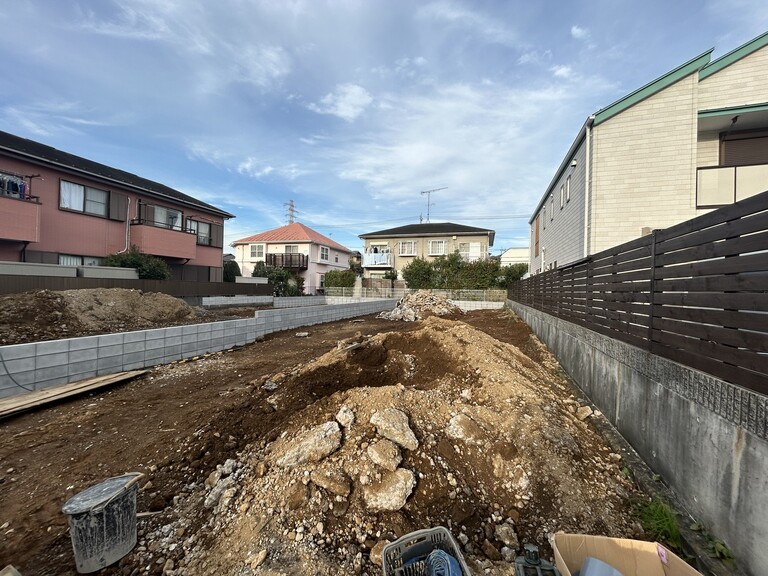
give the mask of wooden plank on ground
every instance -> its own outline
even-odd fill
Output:
[[[0,419],[25,411],[40,407],[59,400],[137,377],[148,372],[148,370],[135,370],[102,376],[90,379],[15,396],[0,401]]]

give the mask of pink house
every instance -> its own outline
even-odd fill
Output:
[[[235,259],[240,267],[243,276],[251,276],[256,263],[263,262],[269,266],[278,266],[296,273],[304,279],[304,293],[313,294],[324,287],[324,277],[327,272],[333,270],[345,270],[349,268],[349,259],[352,251],[308,227],[300,223],[292,223],[285,226],[237,240],[231,244],[235,251]]]
[[[223,233],[224,221],[235,216],[162,184],[4,132],[0,132],[0,260],[70,265],[98,265],[105,256],[124,251],[135,245],[143,252],[161,257],[170,265],[174,280],[222,281]]]

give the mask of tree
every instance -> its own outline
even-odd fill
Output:
[[[427,289],[433,287],[433,269],[431,263],[422,258],[416,258],[402,269],[402,275],[408,288],[415,289]]]
[[[354,287],[356,279],[356,275],[354,271],[350,269],[346,270],[334,270],[330,271],[325,274],[324,283],[325,287]]]
[[[439,257],[432,262],[433,276],[432,278],[433,288],[442,289],[457,289],[464,288],[467,286],[463,286],[461,272],[466,263],[462,259],[458,251],[453,253]]]
[[[494,259],[487,259],[473,262],[464,262],[460,269],[461,287],[466,289],[481,290],[486,290],[494,287],[500,274],[499,261]]]
[[[103,265],[116,267],[135,268],[137,271],[140,279],[144,279],[167,280],[171,278],[171,271],[169,265],[162,259],[155,256],[142,253],[137,246],[131,245],[130,249],[125,252],[108,255],[103,261]]]
[[[523,263],[519,263],[506,266],[500,269],[498,278],[497,279],[497,285],[501,288],[507,288],[512,283],[521,279],[524,274],[528,271],[528,264]]]
[[[299,296],[303,295],[303,291],[304,279],[296,275],[281,267],[266,266],[262,261],[256,264],[252,276],[255,277],[266,277],[273,288],[273,295],[277,297]]]
[[[224,261],[223,268],[223,278],[224,282],[235,282],[235,278],[241,276],[241,271],[239,266],[236,261],[232,260]]]

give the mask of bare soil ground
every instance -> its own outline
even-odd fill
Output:
[[[499,309],[406,323],[367,317],[306,328],[310,337],[298,338],[295,331],[274,334],[255,344],[195,361],[164,366],[130,382],[0,423],[0,565],[13,564],[25,575],[76,574],[63,504],[68,498],[108,477],[135,470],[146,474],[138,496],[138,511],[158,513],[139,518],[139,542],[134,551],[102,574],[235,574],[250,575],[381,574],[375,560],[384,542],[416,529],[440,525],[450,526],[475,574],[514,574],[509,558],[526,542],[536,543],[548,555],[547,534],[561,529],[626,537],[642,536],[628,503],[636,488],[621,474],[621,459],[597,433],[589,415],[548,351],[512,313]],[[403,411],[418,442],[416,449],[395,445],[397,473],[414,479],[403,507],[381,510],[369,497],[392,481],[394,472],[372,456],[370,448],[383,445],[381,428],[371,424],[372,415],[389,407]],[[338,444],[327,454],[289,465],[284,457],[315,427],[335,423],[340,420]],[[60,303],[45,309],[55,317],[67,313]],[[22,340],[22,323],[16,322],[13,333]],[[9,325],[0,301],[0,324]],[[72,335],[72,319],[66,318],[67,333]]]

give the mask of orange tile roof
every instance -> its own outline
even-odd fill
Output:
[[[324,245],[346,253],[351,253],[351,250],[308,227],[300,223],[296,222],[291,224],[247,237],[232,242],[232,246],[243,244],[258,243],[278,243],[291,242],[304,243],[308,242]]]

